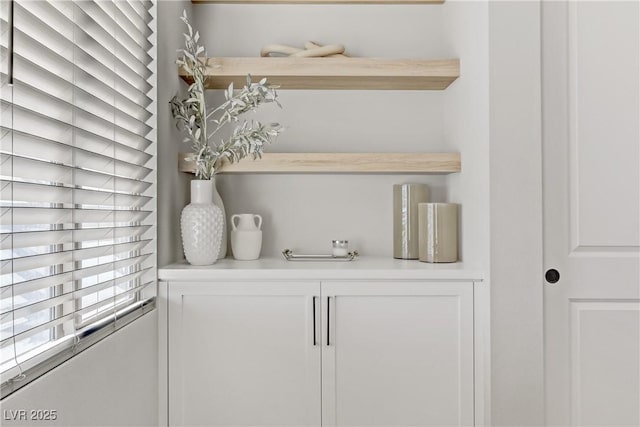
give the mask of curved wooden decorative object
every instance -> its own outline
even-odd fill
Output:
[[[269,57],[276,53],[276,56],[307,57],[327,57],[336,56],[342,54],[345,50],[344,46],[339,44],[322,46],[312,42],[307,42],[305,45],[305,49],[301,49],[287,45],[273,44],[265,45],[261,50],[261,57]]]
[[[275,44],[264,45],[261,51],[261,57],[268,57],[272,54],[279,54],[289,56],[298,52],[302,50],[302,49],[297,48],[285,45]]]
[[[305,49],[312,49],[321,47],[323,46],[319,44],[312,41],[309,41],[305,43]],[[349,56],[343,53],[340,53],[336,54],[326,55],[326,57],[347,57]]]
[[[326,46],[322,46],[310,49],[305,49],[291,55],[291,56],[296,57],[325,57],[344,53],[345,49],[343,45],[328,45]]]

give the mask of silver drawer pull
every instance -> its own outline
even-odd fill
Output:
[[[317,346],[316,327],[316,301],[317,297],[313,295],[312,300],[312,306],[313,326],[313,346]]]

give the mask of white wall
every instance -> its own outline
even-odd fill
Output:
[[[444,94],[444,139],[452,149],[461,153],[462,163],[462,172],[448,176],[447,185],[448,199],[460,204],[461,254],[464,261],[485,272],[484,281],[474,289],[475,311],[475,338],[477,351],[475,357],[476,424],[489,423],[490,407],[490,386],[491,382],[489,348],[489,300],[490,296],[489,245],[490,226],[489,217],[489,41],[488,3],[484,2],[448,1],[443,6],[443,42],[449,52],[461,59],[461,76]]]
[[[264,218],[263,255],[277,256],[286,247],[307,252],[329,252],[331,239],[346,239],[364,255],[392,256],[392,184],[408,182],[423,182],[431,185],[434,201],[446,200],[446,176],[368,175],[257,175],[221,176],[218,186],[224,200],[227,214],[247,212],[260,213]],[[397,58],[436,58],[453,56],[442,44],[442,6],[410,5],[207,5],[193,5],[195,26],[200,29],[209,56],[258,56],[263,44],[278,43],[302,46],[307,39],[325,43],[343,43],[350,55]],[[331,152],[406,152],[452,151],[444,137],[443,120],[443,91],[290,91],[280,90],[283,109],[269,108],[253,117],[282,123],[288,129],[268,151]],[[220,101],[220,94],[210,93],[211,102]]]
[[[542,307],[542,230],[541,153],[540,6],[538,1],[523,2],[492,2],[489,7],[490,75],[490,120],[491,142],[490,148],[491,180],[491,308],[492,426],[544,425]]]
[[[1,405],[2,411],[35,410],[57,410],[56,422],[2,420],[2,426],[22,426],[45,425],[69,427],[74,426],[88,427],[93,426],[156,426],[158,419],[157,395],[158,391],[158,370],[157,309],[133,322],[2,400]]]
[[[159,0],[157,8],[157,24],[158,28],[157,39],[157,79],[160,84],[157,89],[158,105],[158,141],[157,146],[158,158],[158,194],[157,198],[158,214],[158,263],[160,267],[183,258],[182,244],[180,234],[180,214],[182,209],[189,201],[189,182],[192,177],[177,170],[178,152],[189,150],[181,144],[183,136],[176,128],[170,112],[169,101],[184,86],[178,76],[175,61],[178,55],[177,50],[183,46],[184,40],[182,34],[184,27],[179,18],[185,8],[189,14],[191,7],[191,1],[169,1]]]
[[[489,220],[488,209],[489,179],[489,98],[488,75],[489,62],[488,49],[488,5],[484,2],[452,1],[444,4],[443,28],[443,42],[450,54],[461,59],[461,76],[444,94],[444,139],[451,150],[460,152],[462,160],[462,172],[448,176],[447,184],[448,198],[452,201],[461,204],[461,253],[466,262],[472,262],[482,268],[488,267]]]

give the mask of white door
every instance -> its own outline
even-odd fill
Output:
[[[322,282],[322,367],[323,426],[448,426],[473,425],[473,283],[350,283]]]
[[[640,426],[640,313],[639,309],[640,181],[640,97],[640,8],[638,2],[573,2],[543,2],[543,127],[545,268],[559,271],[559,280],[555,283],[554,271],[547,271],[548,282],[544,285],[545,327],[546,412],[547,425],[560,426],[597,425],[604,426]]]
[[[211,283],[169,284],[168,310],[169,344],[169,422],[171,426],[320,426],[321,390],[319,282],[281,284],[264,282],[260,283]]]

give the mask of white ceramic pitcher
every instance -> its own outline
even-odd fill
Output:
[[[262,223],[262,217],[257,214],[234,214],[231,218],[231,224],[232,228],[231,235],[231,244],[233,255],[236,260],[255,260],[259,258],[262,242],[262,233],[261,229]]]

